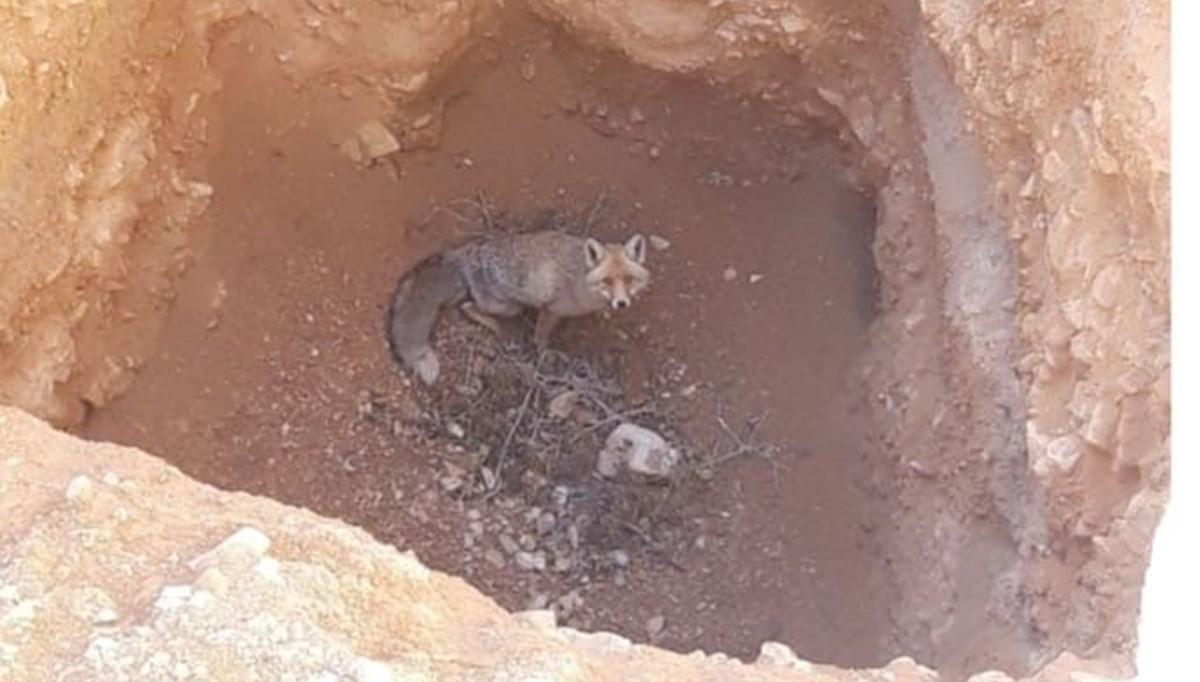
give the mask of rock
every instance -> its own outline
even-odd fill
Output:
[[[484,558],[488,563],[497,568],[503,568],[506,563],[503,554],[494,549],[489,549],[484,551]]]
[[[77,501],[86,501],[92,498],[95,494],[95,486],[89,476],[80,474],[74,477],[69,481],[66,487],[65,495],[68,500]]]
[[[546,557],[544,553],[540,551],[536,552],[520,551],[515,554],[515,559],[518,567],[524,570],[532,570],[540,572],[545,571],[547,564]]]
[[[532,609],[513,614],[513,618],[537,628],[547,630],[552,630],[557,627],[557,618],[555,612],[549,609]]]
[[[985,671],[972,676],[966,682],[1013,682],[1013,679],[1005,673],[997,671]]]
[[[655,638],[665,630],[666,622],[665,617],[661,615],[658,615],[649,619],[646,624],[646,632],[651,639]]]
[[[224,596],[228,593],[230,582],[226,574],[216,567],[210,567],[202,572],[196,579],[196,587],[203,589],[214,595],[219,597]]]
[[[371,120],[361,124],[356,133],[360,148],[365,158],[376,159],[394,153],[400,149],[399,143],[387,127],[377,120]]]
[[[382,662],[364,658],[360,658],[355,661],[353,666],[355,682],[394,682],[396,678],[390,666]]]
[[[527,56],[523,61],[520,67],[520,73],[522,78],[527,82],[531,82],[536,78],[537,70],[535,61],[530,57]]]
[[[504,552],[510,555],[514,554],[520,550],[520,547],[516,540],[508,533],[501,533],[498,538],[498,540]]]
[[[657,251],[664,251],[670,248],[672,244],[669,240],[659,235],[651,235],[649,238],[649,242],[652,248]]]
[[[728,282],[735,280],[738,276],[738,272],[734,267],[729,267],[724,270],[722,275],[723,279]]]
[[[170,611],[179,609],[186,605],[193,594],[194,590],[191,586],[185,585],[167,585],[161,589],[159,595],[154,604],[155,608],[162,611]]]
[[[600,454],[597,463],[597,470],[602,476],[609,477],[615,476],[620,467],[624,466],[632,471],[652,477],[668,477],[679,459],[678,451],[668,446],[664,439],[654,431],[627,422],[618,426],[608,437],[605,448]]]
[[[539,535],[548,535],[554,530],[557,524],[557,518],[553,513],[545,512],[538,516],[536,523],[536,530]]]
[[[748,276],[748,282],[751,284],[756,284],[764,279],[764,275],[756,273],[753,273]]]
[[[263,556],[265,556],[271,544],[270,538],[259,529],[245,525],[233,533],[208,552],[194,559],[190,564],[194,570],[203,570],[214,565],[221,565],[234,570],[253,568]]]
[[[779,18],[779,27],[786,33],[792,35],[803,32],[809,28],[809,22],[803,17],[793,13],[787,13]]]
[[[813,664],[798,657],[794,650],[784,644],[772,641],[761,643],[760,652],[755,664],[793,669],[809,673],[814,668]]]

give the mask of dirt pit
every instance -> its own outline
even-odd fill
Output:
[[[1169,478],[1166,4],[994,3],[965,12],[953,3],[738,0],[570,0],[385,2],[131,0],[117,4],[29,5],[0,17],[0,401],[90,436],[141,446],[204,482],[274,497],[352,522],[485,590],[508,608],[554,607],[570,626],[614,629],[644,642],[751,657],[765,639],[784,640],[806,658],[858,667],[909,654],[951,680],[997,667],[1019,676],[1068,651],[1130,669],[1142,572]],[[382,314],[397,278],[423,258],[477,230],[520,230],[554,226],[613,240],[637,231],[651,237],[652,289],[628,312],[565,323],[551,354],[533,355],[528,320],[512,320],[494,337],[449,312],[436,329],[445,381],[430,390],[414,386],[387,355]],[[658,430],[683,456],[666,480],[596,477],[596,456],[610,430],[625,420]]]
[[[551,26],[524,15],[511,17],[499,37],[476,44],[440,85],[448,96],[437,136],[364,169],[299,112],[291,129],[271,130],[267,123],[297,105],[250,24],[229,32],[215,56],[230,77],[220,95],[221,132],[211,165],[213,231],[206,252],[185,278],[159,347],[127,394],[90,416],[81,433],[164,453],[189,475],[225,488],[265,495],[355,523],[446,572],[464,577],[510,609],[553,607],[569,626],[616,631],[682,651],[704,648],[752,658],[763,640],[787,641],[811,659],[858,666],[880,665],[897,653],[886,648],[888,593],[863,491],[852,477],[865,452],[845,374],[864,346],[877,292],[871,254],[875,207],[848,171],[853,165],[830,131],[781,116],[760,99],[719,90],[697,78],[662,75],[605,52],[587,50]],[[640,231],[650,238],[651,289],[629,312],[563,323],[554,352],[535,358],[525,321],[511,321],[499,339],[447,310],[436,329],[444,376],[433,390],[417,389],[388,355],[381,326],[394,281],[418,259],[473,230],[529,229],[540,225],[613,240]],[[606,434],[624,420],[656,429],[683,453],[683,461],[666,481],[604,480],[594,470]],[[575,414],[552,415],[551,399],[570,390],[578,397]]]

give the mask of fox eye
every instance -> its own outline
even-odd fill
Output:
[[[625,276],[623,279],[624,283],[627,287],[632,286],[633,282],[633,277],[631,276]]]
[[[612,287],[615,283],[613,278],[611,277],[606,277],[603,281],[604,285],[608,287]]]

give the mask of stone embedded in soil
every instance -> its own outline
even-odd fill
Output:
[[[755,664],[795,669],[806,672],[812,670],[813,665],[809,662],[802,659],[788,646],[778,642],[769,641],[761,643],[760,652]]]
[[[484,552],[484,559],[490,564],[497,568],[503,568],[506,564],[503,554],[494,549],[489,549]]]
[[[557,617],[554,610],[544,609],[532,609],[513,614],[513,617],[518,620],[529,624],[537,628],[547,630],[553,630],[557,625]]]
[[[400,149],[399,143],[385,125],[375,119],[361,125],[356,133],[363,152],[368,158],[375,159],[395,152]]]
[[[648,636],[653,639],[663,632],[666,626],[665,616],[659,615],[649,619],[646,624],[646,631]]]
[[[515,554],[515,557],[518,567],[524,570],[532,570],[540,572],[545,571],[547,564],[546,556],[542,551],[534,552],[522,551]]]
[[[190,586],[186,585],[166,585],[161,590],[158,597],[154,603],[156,609],[164,611],[170,611],[178,609],[185,606],[194,593],[194,589]]]
[[[69,481],[65,491],[65,495],[68,500],[88,501],[95,493],[95,487],[91,478],[86,475],[79,475],[74,477]]]
[[[1013,682],[1013,679],[1005,673],[997,671],[987,671],[974,675],[967,680],[967,682]]]
[[[354,678],[355,682],[392,682],[396,679],[392,670],[389,666],[382,662],[369,659],[361,658],[354,662]]]
[[[557,524],[557,518],[553,513],[545,512],[538,516],[536,523],[536,530],[539,535],[548,535],[553,531]]]
[[[650,235],[649,241],[652,248],[657,251],[665,251],[671,247],[671,242],[667,239],[659,235]]]
[[[653,477],[668,477],[679,459],[679,452],[668,445],[658,433],[628,422],[618,426],[607,438],[605,447],[598,457],[596,469],[602,476],[610,478],[616,475],[619,469],[623,466],[634,472]]]

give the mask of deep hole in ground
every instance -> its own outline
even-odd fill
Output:
[[[660,75],[607,54],[582,50],[546,24],[523,20],[473,48],[443,87],[452,91],[438,141],[361,172],[300,114],[292,130],[267,130],[272,108],[291,105],[286,86],[270,91],[273,55],[257,51],[252,24],[229,33],[218,59],[240,63],[220,98],[222,138],[212,163],[214,233],[206,254],[186,277],[157,353],[126,395],[92,416],[83,433],[164,453],[190,475],[223,487],[267,495],[361,525],[383,540],[414,550],[433,567],[466,577],[511,610],[551,604],[579,627],[611,629],[685,651],[700,647],[751,657],[763,640],[785,640],[815,659],[853,665],[882,664],[887,593],[849,465],[858,457],[843,375],[863,346],[873,311],[872,202],[844,173],[849,163],[829,132],[781,117],[758,99],[719,92],[698,79]],[[638,231],[651,236],[652,289],[627,313],[564,323],[557,347],[617,383],[623,405],[670,419],[669,434],[693,466],[667,487],[593,479],[593,452],[578,446],[556,455],[573,466],[535,467],[525,484],[496,496],[468,497],[448,478],[472,469],[469,449],[494,444],[502,429],[479,426],[460,443],[429,422],[436,396],[415,391],[385,352],[380,320],[393,282],[415,258],[445,245],[456,230],[498,221],[518,229],[548,218],[575,231],[613,239]],[[437,329],[448,386],[460,385],[467,363],[491,385],[480,405],[502,425],[515,419],[522,391],[505,393],[499,355],[530,343],[519,321],[510,322],[511,338],[496,341],[448,310]],[[722,423],[757,443],[737,455]],[[522,552],[548,557],[545,572],[519,567]],[[538,510],[556,515],[557,529],[538,531]],[[615,422],[591,430],[602,437]]]
[[[627,633],[657,629],[666,644],[750,652],[758,632],[778,632],[811,659],[854,639],[852,662],[882,651],[910,653],[951,677],[988,668],[1030,672],[1062,650],[1130,660],[1145,553],[1166,492],[1168,422],[1164,122],[1141,96],[1165,102],[1166,90],[1104,45],[1131,37],[1151,54],[1166,12],[1040,6],[962,8],[897,0],[874,3],[634,0],[490,2],[134,2],[3,15],[5,67],[0,89],[0,256],[0,400],[68,427],[95,412],[87,433],[139,444],[213,483],[265,493],[345,517],[490,588],[508,605],[555,603],[574,624],[625,622]],[[412,390],[384,357],[377,314],[399,273],[480,221],[508,230],[542,220],[612,237],[635,229],[670,238],[671,248],[651,253],[656,287],[629,316],[570,324],[530,392],[528,330],[515,322],[496,340],[449,317],[438,331],[452,379],[434,391]],[[582,421],[545,419],[555,394],[573,381],[600,392],[584,400],[598,411],[636,409],[688,454],[670,486],[585,480],[599,438]],[[784,298],[805,314],[827,289],[836,315],[849,314],[851,281],[870,292],[866,247],[823,274],[848,281],[822,288],[810,266],[778,276],[787,248],[831,247],[838,235],[870,246],[879,274],[878,310],[870,327],[780,324]],[[611,56],[581,54],[549,29],[495,21],[528,6],[577,37],[664,72],[712,78],[712,86],[632,71]],[[387,126],[405,151],[359,169],[349,137]],[[782,588],[724,590],[777,556],[805,568]],[[816,170],[792,178],[805,203],[744,171],[788,164]],[[646,619],[642,602],[610,608],[606,598],[648,594],[646,605],[691,588],[687,605]],[[877,208],[872,239],[866,199],[831,200],[830,186],[866,188]],[[718,424],[717,400],[732,432],[753,421],[753,447],[739,448]],[[519,117],[536,93],[556,99],[545,121]],[[503,492],[484,501],[476,487],[501,460]],[[559,580],[479,567],[539,562]],[[857,206],[841,234],[825,230],[832,205]],[[567,124],[591,131],[573,159],[564,154]],[[686,608],[706,616],[704,639],[686,636]],[[822,338],[836,341],[807,376],[801,369]],[[841,619],[820,633],[810,622],[819,604]],[[873,582],[838,573],[864,556]],[[770,218],[787,210],[798,230],[781,230]],[[781,362],[765,348],[773,341],[796,351]],[[824,380],[851,365],[848,388]],[[781,544],[762,544],[783,523],[790,529]],[[838,639],[856,621],[873,631]],[[858,601],[879,618],[853,618]],[[165,343],[155,334],[171,310]]]

